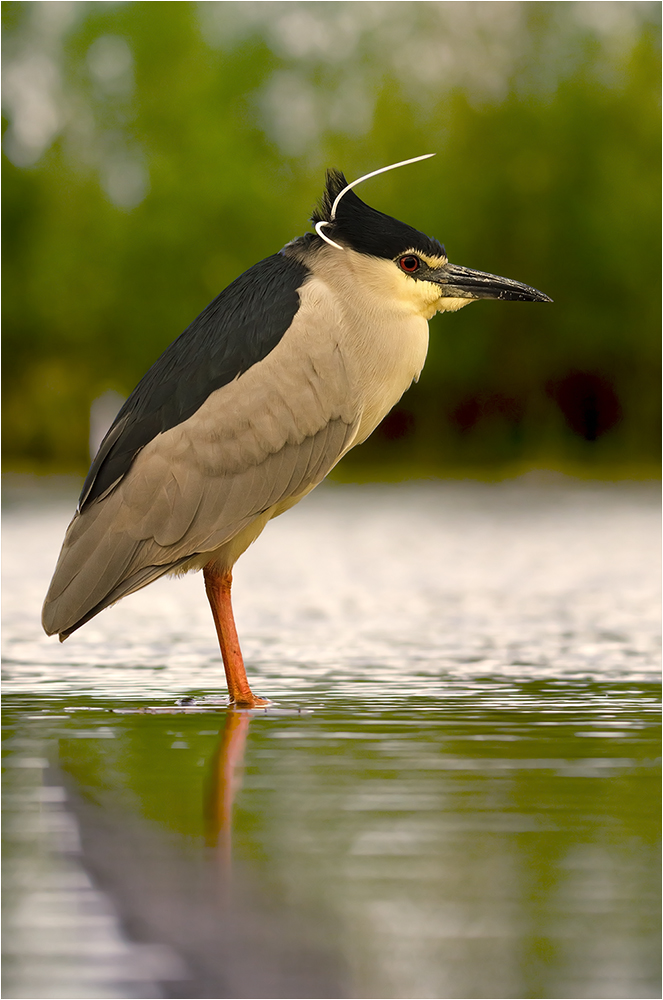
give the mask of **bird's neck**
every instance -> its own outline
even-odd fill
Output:
[[[364,257],[351,251],[337,251],[325,267],[316,267],[315,272],[300,290],[302,305],[311,304],[311,313],[318,316],[329,332],[336,340],[351,381],[358,411],[362,416],[355,444],[366,438],[418,377],[425,361],[428,345],[428,322],[422,311],[393,293],[394,282],[385,281],[382,265],[391,263]]]

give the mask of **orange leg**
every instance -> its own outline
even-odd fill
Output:
[[[232,610],[231,599],[232,572],[220,573],[210,562],[203,570],[206,591],[211,607],[224,664],[231,704],[248,707],[252,707],[269,704],[265,700],[256,698],[251,691],[247,679]]]

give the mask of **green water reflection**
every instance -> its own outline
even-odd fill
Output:
[[[7,699],[10,763],[26,755],[49,761],[44,780],[62,784],[82,832],[82,861],[115,900],[128,934],[158,943],[166,933],[156,917],[167,893],[183,893],[172,880],[179,863],[197,876],[183,875],[190,912],[205,910],[207,885],[227,885],[232,855],[233,883],[243,909],[255,907],[276,933],[303,916],[306,930],[295,935],[304,951],[314,949],[319,982],[286,995],[373,997],[644,997],[658,996],[659,732],[656,685],[579,681],[518,683],[489,680],[453,686],[444,702],[422,697],[376,700],[317,694],[302,710],[280,707],[251,715],[219,709],[203,712],[168,712],[111,711],[118,706],[82,700]],[[101,815],[131,846],[118,864],[95,855],[100,830],[92,817]],[[125,881],[132,864],[143,879],[139,918]],[[283,996],[278,992],[190,993],[181,984],[166,996]],[[192,966],[190,943],[171,929],[168,944]],[[168,854],[169,883],[156,859]],[[10,768],[10,788],[26,770]]]

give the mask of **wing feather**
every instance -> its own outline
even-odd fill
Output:
[[[256,264],[222,291],[166,350],[147,373],[125,403],[101,445],[85,481],[79,502],[79,510],[104,496],[126,475],[138,454],[153,438],[185,421],[204,403],[210,393],[235,379],[271,352],[288,329],[299,308],[299,290],[309,276],[309,270],[291,255],[281,252]]]
[[[289,330],[269,355],[231,382],[213,392],[190,418],[156,436],[138,453],[125,477],[102,499],[90,503],[71,522],[44,608],[43,621],[46,632],[68,634],[104,607],[201,554],[215,553],[250,525],[285,509],[319,483],[352,444],[362,415],[335,336],[335,316],[332,308],[311,316],[301,308]]]

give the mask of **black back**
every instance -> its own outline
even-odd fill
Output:
[[[125,475],[137,453],[157,435],[188,419],[214,391],[229,383],[271,352],[290,326],[299,307],[298,290],[311,272],[301,263],[279,252],[251,267],[221,292],[166,350],[149,370],[122,407],[99,449],[85,481],[79,502],[80,510],[98,498]]]

